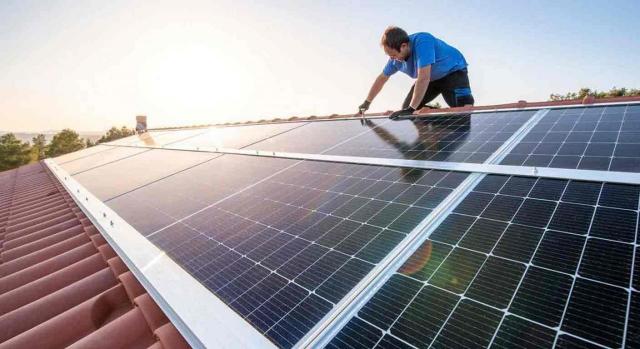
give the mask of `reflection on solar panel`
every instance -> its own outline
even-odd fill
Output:
[[[436,171],[402,170],[395,168],[315,162],[303,162],[264,180],[233,196],[148,235],[150,239],[220,298],[272,340],[283,347],[291,347],[303,336],[446,197],[465,178],[465,174]]]
[[[594,170],[640,172],[640,108],[636,105],[622,105],[616,106],[563,109],[552,110],[545,116],[538,123],[513,150],[504,160],[502,164]]]
[[[307,123],[275,123],[277,124],[251,125],[224,127],[216,127],[208,129],[207,131],[196,136],[185,139],[171,144],[173,146],[194,149],[206,147],[213,148],[234,148],[238,149],[250,146],[257,142],[267,139],[300,127]]]
[[[151,131],[110,142],[105,144],[112,145],[141,146],[163,146],[170,145],[179,141],[187,139],[201,134],[207,132],[208,128],[195,128],[193,129],[170,130],[156,131]]]
[[[609,347],[623,347],[628,317],[638,319],[638,306],[627,307],[636,299],[637,274],[632,286],[640,186],[490,175],[485,177],[416,251],[377,292],[331,342],[328,347],[345,347],[352,343],[359,343],[354,347],[373,347],[387,341],[395,341],[403,346],[426,347],[551,347],[554,343],[561,348],[564,343],[593,343]],[[627,347],[638,346],[638,337],[627,336]],[[358,339],[365,334],[369,342]]]
[[[75,175],[109,163],[123,159],[145,152],[149,151],[149,149],[141,148],[134,148],[116,147],[110,148],[99,146],[88,148],[89,149],[97,148],[102,150],[101,151],[93,152],[85,156],[75,159],[62,162],[61,165],[69,174]]]
[[[385,119],[371,120],[364,125],[357,121],[331,121],[312,123],[275,138],[256,144],[250,148],[275,151],[323,153],[335,155],[361,156],[387,158],[402,158],[420,160],[469,162],[474,163],[482,163],[510,137],[533,115],[536,111],[520,111],[516,112],[485,113],[435,116],[414,120],[403,120],[391,122]]]
[[[131,148],[118,148],[119,150],[128,149],[138,150],[138,153],[132,156],[126,156],[120,159],[78,173],[73,177],[100,199],[107,200],[135,189],[141,186],[173,174],[177,172],[207,161],[220,155],[217,154],[160,150],[137,149]],[[101,152],[91,156],[77,161],[89,162],[92,156],[102,158]],[[127,155],[132,154],[128,151]]]
[[[175,268],[207,295],[214,295],[225,303],[223,318],[245,319],[257,332],[240,320],[242,328],[281,347],[316,346],[365,348],[480,347],[640,347],[640,258],[636,258],[640,186],[635,173],[622,175],[608,171],[640,172],[640,104],[438,115],[416,120],[339,120],[177,130],[152,131],[55,159],[77,180],[121,217],[180,266]],[[533,166],[596,170],[597,177],[578,176],[595,172],[554,170],[531,172],[532,177],[519,177],[514,167],[494,165],[502,159],[502,165]],[[446,161],[441,167],[460,170],[460,163],[480,163],[463,167],[495,174],[453,172],[415,168],[431,164],[400,159]],[[272,154],[266,151],[284,151],[298,155]],[[577,180],[601,177],[602,182]]]
[[[511,112],[447,115],[438,115],[412,121],[392,122],[371,128],[371,132],[359,136],[332,149],[328,154],[412,159],[417,160],[467,162],[472,163],[482,163],[508,139],[536,112],[534,111]]]
[[[228,196],[245,187],[255,183],[295,163],[293,160],[232,155],[223,155],[214,159],[171,175],[161,180],[150,183],[105,202],[117,212],[141,233],[147,235],[172,223],[178,219],[200,210]]]

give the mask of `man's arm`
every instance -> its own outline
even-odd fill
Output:
[[[373,100],[378,94],[382,89],[386,82],[388,81],[389,77],[381,73],[376,79],[370,89],[370,90],[366,99],[367,101],[372,102]]]
[[[418,73],[417,79],[415,85],[411,102],[409,106],[416,110],[417,110],[419,105],[422,101],[424,97],[430,82],[431,70],[431,65],[424,66],[426,67],[419,68]]]
[[[418,108],[424,97],[429,85],[430,81],[431,69],[431,65],[424,66],[426,67],[419,68],[418,73],[417,81],[415,82],[413,94],[411,101],[408,107],[397,111],[391,114],[389,118],[394,120],[402,116],[410,115],[414,113]]]

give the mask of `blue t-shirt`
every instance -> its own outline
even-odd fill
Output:
[[[436,38],[429,33],[423,32],[409,35],[411,53],[407,61],[397,61],[390,58],[382,73],[386,76],[390,76],[399,71],[403,72],[413,78],[417,78],[418,69],[431,64],[431,80],[436,80],[442,78],[450,73],[463,69],[467,67],[467,63],[463,55],[455,48]]]

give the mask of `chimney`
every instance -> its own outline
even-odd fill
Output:
[[[136,131],[138,134],[143,133],[147,131],[147,116],[145,115],[140,115],[136,116],[136,128],[135,126]]]

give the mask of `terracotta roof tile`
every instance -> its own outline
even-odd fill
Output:
[[[142,286],[61,186],[41,163],[36,163],[0,174],[0,348],[154,348],[161,349],[190,347]]]

